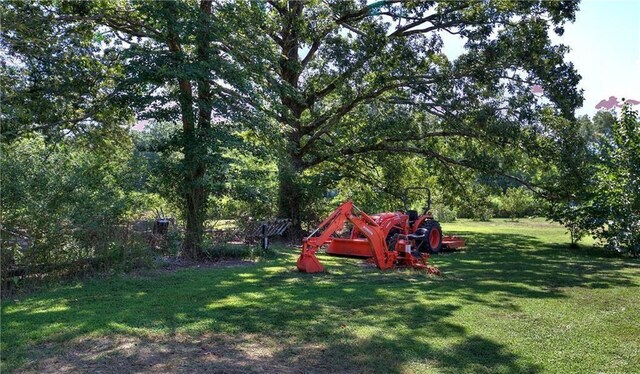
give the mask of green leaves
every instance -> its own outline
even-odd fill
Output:
[[[35,131],[44,132],[53,137],[69,131],[76,134],[96,125],[108,127],[124,124],[131,120],[131,112],[116,103],[114,96],[116,81],[122,73],[112,55],[100,51],[107,39],[88,24],[70,20],[57,8],[57,4],[40,3],[6,2],[3,16],[3,33],[0,42],[3,53],[10,57],[10,63],[2,66],[3,84],[14,90],[3,90],[3,103],[9,109],[3,121],[2,135],[4,141],[14,139],[24,133]]]
[[[7,139],[31,132],[45,132],[51,136],[78,135],[100,129],[113,134],[136,119],[148,119],[158,123],[180,122],[179,130],[164,143],[147,145],[172,155],[168,158],[179,163],[173,196],[184,204],[186,217],[197,217],[195,225],[200,228],[209,194],[223,190],[230,165],[229,149],[241,148],[251,133],[266,159],[277,158],[280,166],[281,183],[299,183],[301,187],[280,185],[280,200],[289,200],[286,191],[296,192],[280,214],[288,216],[338,184],[340,177],[374,159],[387,170],[388,184],[402,179],[390,172],[396,163],[406,162],[403,156],[430,167],[430,173],[450,182],[471,169],[487,175],[505,175],[526,184],[552,185],[536,174],[542,160],[560,161],[574,134],[559,121],[548,125],[542,109],[571,118],[582,97],[575,87],[580,77],[562,58],[567,48],[552,45],[546,32],[573,18],[576,4],[539,1],[445,2],[425,1],[398,2],[324,1],[294,2],[120,1],[9,3],[2,46],[20,62],[4,67],[3,83],[18,87],[5,98],[10,108],[3,135]],[[444,34],[457,35],[465,44],[461,55],[446,57]],[[533,84],[543,86],[547,101],[537,99],[530,91]]]
[[[12,259],[19,265],[46,265],[65,264],[80,259],[85,260],[102,256],[113,238],[114,227],[139,212],[142,207],[135,199],[133,191],[134,160],[131,148],[122,143],[108,148],[108,152],[100,152],[95,145],[77,140],[73,141],[67,140],[58,144],[47,144],[42,136],[24,137],[9,144],[2,144],[3,197],[2,201],[3,227],[11,232],[22,232],[28,240],[17,248],[3,248],[11,252]],[[106,235],[97,241],[95,235]],[[103,146],[101,150],[107,151],[107,146]]]
[[[640,155],[640,123],[637,112],[625,105],[616,119],[611,113],[600,113],[595,116],[593,123],[587,118],[579,120],[583,127],[583,132],[590,142],[583,142],[589,155],[588,163],[581,165],[582,179],[568,186],[574,193],[573,201],[569,204],[558,204],[552,212],[552,217],[567,226],[572,233],[589,232],[607,247],[619,251],[627,251],[637,255],[640,251]],[[573,154],[566,157],[580,159]]]
[[[605,146],[605,150],[602,154],[602,161],[597,170],[593,202],[587,213],[594,218],[592,229],[596,230],[596,235],[607,243],[609,247],[620,250],[626,250],[636,254],[640,253],[640,124],[637,111],[632,110],[629,105],[624,105],[618,120],[614,122],[612,130],[613,143]]]

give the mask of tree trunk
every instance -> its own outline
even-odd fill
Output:
[[[203,180],[206,170],[206,166],[202,159],[205,151],[200,144],[201,140],[197,133],[193,101],[193,87],[191,81],[183,77],[177,77],[179,88],[178,99],[181,113],[183,142],[182,146],[184,155],[183,166],[183,184],[184,211],[186,222],[186,228],[182,255],[187,258],[198,259],[203,257],[202,246],[206,205],[208,194]],[[184,53],[177,33],[176,20],[172,17],[175,13],[175,2],[165,2],[169,16],[167,20],[168,31],[167,46],[172,55],[176,69],[182,70],[185,64]],[[210,111],[210,94],[209,87],[199,85],[198,99],[205,102],[206,110]],[[206,128],[210,125],[207,116],[200,107],[198,122],[199,128]],[[210,10],[210,4],[204,1],[202,10]],[[203,46],[198,45],[198,52],[202,51]],[[198,56],[202,59],[203,55],[199,52]]]
[[[183,256],[192,259],[199,259],[203,257],[202,246],[207,198],[208,192],[204,185],[204,176],[206,171],[206,167],[202,161],[200,161],[201,156],[197,138],[193,130],[184,132],[184,159],[183,163],[184,171],[184,211],[186,223],[185,235],[183,245]]]
[[[191,129],[184,128],[184,150],[185,184],[186,188],[185,195],[185,205],[186,229],[183,247],[183,256],[193,259],[198,259],[203,257],[202,247],[204,228],[209,191],[206,187],[204,178],[207,169],[206,165],[202,160],[208,150],[201,144],[206,141],[202,139]],[[205,79],[197,80],[198,110],[197,127],[201,135],[211,128],[212,99],[210,83]],[[199,61],[204,62],[209,61],[208,49],[209,17],[212,4],[211,0],[201,0],[200,5],[201,17],[198,27],[196,38],[196,54]]]
[[[279,180],[278,213],[279,217],[285,217],[291,219],[292,223],[288,230],[288,238],[295,240],[301,239],[303,235],[301,224],[302,196],[302,187],[300,184],[300,177],[303,171],[302,160],[294,155],[288,154],[288,158],[280,160],[279,167]]]
[[[287,140],[287,152],[279,162],[279,217],[290,218],[292,223],[288,230],[288,238],[296,240],[302,238],[301,215],[303,200],[303,187],[300,182],[304,168],[300,152],[301,124],[301,118],[306,104],[300,101],[298,97],[290,92],[282,92],[280,99],[283,106],[289,109],[282,114],[287,126],[292,129]],[[279,62],[281,78],[287,82],[289,86],[295,90],[299,89],[299,79],[301,74],[299,53],[300,45],[300,36],[299,22],[305,3],[301,1],[289,1],[287,7],[284,23],[281,33],[281,57]]]

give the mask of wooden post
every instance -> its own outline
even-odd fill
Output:
[[[261,229],[262,243],[262,249],[266,251],[268,250],[269,246],[269,240],[267,235],[266,234],[266,223],[262,223]]]

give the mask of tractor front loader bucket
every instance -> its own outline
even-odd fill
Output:
[[[297,267],[300,272],[313,273],[323,272],[324,271],[323,267],[316,256],[314,251],[308,251],[307,248],[306,241],[303,245],[303,250],[297,261]]]

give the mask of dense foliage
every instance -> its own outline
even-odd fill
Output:
[[[121,0],[112,2],[7,2],[3,45],[16,62],[7,68],[19,88],[11,100],[19,115],[10,117],[7,136],[43,129],[52,131],[102,125],[102,117],[123,112],[159,122],[178,121],[182,124],[171,145],[181,156],[176,187],[186,223],[185,254],[198,258],[210,195],[218,195],[230,169],[229,149],[238,148],[243,123],[250,136],[265,144],[277,166],[279,215],[293,219],[293,236],[299,235],[302,222],[308,220],[323,195],[354,170],[392,153],[421,155],[427,162],[426,168],[443,183],[456,184],[455,169],[472,168],[494,175],[505,175],[530,184],[532,175],[521,172],[523,159],[548,153],[548,146],[537,141],[538,137],[554,142],[557,134],[542,131],[540,109],[546,105],[551,112],[570,118],[582,95],[575,89],[579,78],[571,64],[562,61],[567,48],[551,44],[548,32],[562,33],[562,24],[573,19],[577,2],[410,2],[380,1],[376,3],[300,1],[233,2],[193,1],[167,2]],[[452,59],[444,53],[445,34],[457,35],[465,43],[463,53]],[[46,114],[55,121],[44,120],[27,101],[32,98],[58,104]],[[547,101],[536,99],[530,87],[543,85]],[[43,96],[35,89],[54,82],[58,88]],[[25,26],[26,19],[39,25],[34,29]],[[32,47],[46,41],[49,50]]]
[[[259,38],[247,27],[240,27],[239,21],[260,18],[256,3],[220,3],[206,0],[201,2],[181,1],[95,1],[81,2],[69,1],[9,2],[3,3],[2,53],[11,56],[11,63],[3,66],[6,84],[17,88],[4,99],[10,108],[5,117],[3,135],[5,140],[33,131],[44,132],[53,136],[68,133],[77,134],[90,127],[120,125],[134,114],[139,119],[151,119],[157,122],[181,122],[181,127],[169,146],[181,154],[175,186],[185,221],[184,255],[196,258],[202,254],[201,247],[208,197],[219,190],[211,181],[220,181],[228,168],[228,160],[224,155],[227,149],[237,147],[236,127],[246,120],[259,121],[250,109],[227,92],[214,86],[232,87],[235,94],[251,98],[254,91],[250,66],[260,67],[242,62],[249,55],[253,55],[249,42]]]
[[[129,223],[149,210],[156,202],[152,196],[144,195],[137,191],[141,167],[133,157],[131,143],[110,143],[98,148],[88,140],[67,140],[53,144],[47,143],[42,136],[29,136],[2,146],[2,157],[0,163],[2,174],[2,198],[1,202],[2,218],[1,235],[3,280],[16,281],[11,277],[24,275],[53,277],[99,269],[132,268],[149,259],[147,245],[141,237],[132,232]]]
[[[597,237],[603,239],[610,248],[630,251],[636,254],[640,253],[640,122],[637,111],[633,111],[629,106],[624,106],[619,119],[614,122],[612,130],[613,142],[605,146],[602,151],[602,162],[598,165],[595,177],[596,184],[593,193],[593,202],[587,212],[592,218],[591,229],[595,231]]]
[[[606,131],[602,131],[603,136],[592,150],[594,161],[590,166],[593,174],[589,185],[579,191],[569,213],[562,217],[567,224],[582,233],[590,232],[609,248],[621,251],[628,251],[637,255],[640,251],[640,124],[637,111],[632,110],[628,104],[621,109],[619,117],[606,122]]]

